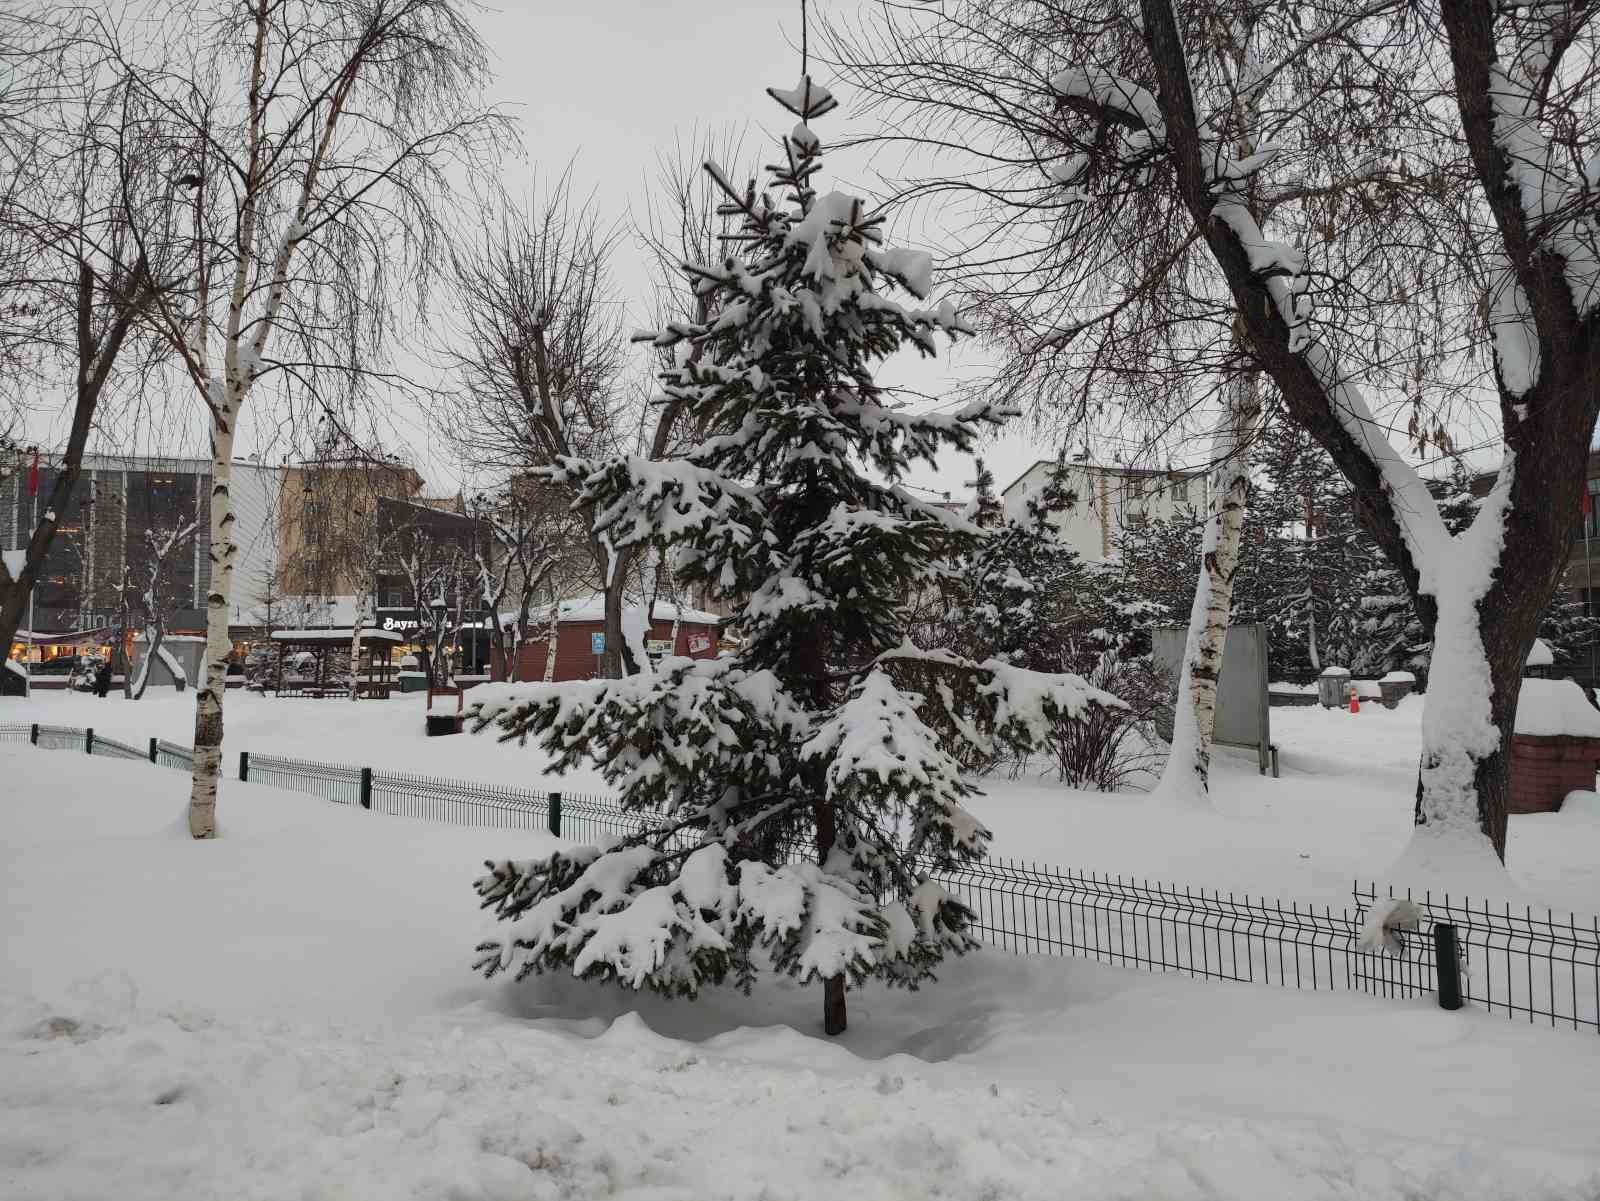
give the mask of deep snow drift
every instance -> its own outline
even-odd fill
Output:
[[[182,831],[183,775],[144,765],[11,746],[0,749],[0,989],[0,1193],[14,1199],[453,1198],[469,1201],[609,1196],[654,1201],[724,1198],[1583,1198],[1600,1191],[1596,1039],[1413,1002],[1235,986],[978,951],[920,993],[853,993],[850,1033],[838,1043],[817,1036],[818,992],[765,984],[751,999],[720,992],[697,1004],[631,997],[566,980],[492,986],[469,973],[470,947],[484,928],[468,886],[483,857],[536,850],[542,835],[443,826],[361,812],[257,786],[227,785],[219,809],[223,838],[196,845]]]

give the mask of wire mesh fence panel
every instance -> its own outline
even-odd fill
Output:
[[[158,739],[156,763],[161,766],[186,772],[193,771],[193,753],[191,748]]]
[[[373,771],[370,799],[372,809],[387,814],[463,824],[522,829],[549,829],[549,806],[547,793],[510,787],[451,780],[400,772]]]
[[[1430,893],[1420,898],[1408,896],[1423,915],[1416,931],[1398,931],[1404,954],[1434,966],[1434,927],[1443,922],[1455,926],[1460,947],[1462,998],[1469,1004],[1519,1020],[1600,1033],[1600,919],[1506,904],[1493,905],[1464,898],[1435,897]],[[1356,890],[1357,907],[1363,911],[1377,899],[1376,889]]]
[[[1072,956],[1147,970],[1306,989],[1348,989],[1355,987],[1353,963],[1360,925],[1347,913],[1165,885],[991,860],[945,870],[926,870],[973,912],[972,935],[982,942],[1018,953]]]
[[[359,806],[361,799],[361,768],[352,766],[314,762],[251,752],[249,774],[251,782],[316,796],[337,803]]]
[[[92,755],[114,758],[148,761],[148,750],[141,750],[112,738],[96,734],[90,751]]]
[[[41,749],[51,749],[85,751],[87,730],[79,728],[39,724],[37,744]]]
[[[16,742],[32,744],[32,724],[10,723],[8,724],[0,724],[0,743]]]

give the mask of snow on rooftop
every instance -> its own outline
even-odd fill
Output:
[[[558,621],[565,622],[604,621],[604,595],[597,593],[586,597],[565,600],[560,603]],[[722,624],[726,619],[716,614],[686,607],[682,608],[665,599],[657,599],[654,608],[655,621],[681,621],[712,625]],[[548,607],[541,608],[537,605],[530,608],[529,621],[531,626],[548,620]],[[642,604],[636,597],[624,601],[624,609],[638,607]],[[502,622],[515,621],[516,613],[501,613]]]
[[[349,643],[353,636],[353,629],[349,628],[279,630],[272,633],[271,638],[280,641],[334,641]],[[371,627],[363,628],[361,638],[365,641],[386,641],[394,643],[405,642],[405,636],[398,632]]]

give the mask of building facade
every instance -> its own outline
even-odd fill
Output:
[[[1154,520],[1202,520],[1207,510],[1207,477],[1205,471],[1152,469],[1081,462],[1068,464],[1067,487],[1077,497],[1074,505],[1052,512],[1049,519],[1060,539],[1074,549],[1085,562],[1103,562],[1113,556],[1119,532],[1127,526]],[[1028,499],[1047,484],[1057,461],[1039,460],[1000,493],[1006,517],[1019,520],[1025,513]]]

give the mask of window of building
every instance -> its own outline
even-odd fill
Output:
[[[1189,481],[1187,477],[1178,476],[1171,479],[1169,488],[1173,504],[1187,503],[1189,499]]]

